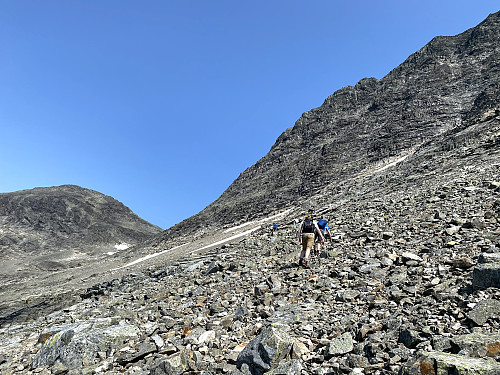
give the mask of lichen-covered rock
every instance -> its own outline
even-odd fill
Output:
[[[95,320],[79,324],[77,323],[48,329],[39,336],[44,338],[43,345],[35,357],[32,363],[32,368],[55,365],[56,360],[66,367],[74,369],[81,368],[85,359],[92,361],[96,358],[98,352],[105,352],[111,348],[121,345],[130,339],[137,338],[139,334],[139,329],[135,326],[124,324],[115,324],[113,319],[108,318],[106,319]]]
[[[291,359],[293,360],[285,360],[279,363],[277,367],[267,372],[266,375],[297,375],[301,374],[303,367],[300,360],[295,359]]]
[[[474,358],[455,354],[440,352],[423,353],[418,359],[411,359],[401,368],[400,375],[447,375],[451,374],[456,375],[496,375],[500,374],[500,363],[490,359]]]
[[[476,332],[470,334],[457,336],[452,338],[451,341],[458,353],[473,357],[479,357],[500,358],[500,334],[485,334]]]
[[[340,336],[331,340],[327,347],[326,352],[326,357],[330,357],[338,355],[342,355],[351,352],[354,348],[353,338],[350,333],[346,332]]]
[[[152,375],[179,375],[183,373],[187,370],[188,366],[188,361],[186,356],[184,352],[180,352],[171,355],[165,359],[161,360],[152,371]]]
[[[488,360],[480,358],[475,358],[447,353],[437,352],[426,353],[426,357],[434,362],[434,368],[436,368],[436,375],[446,374],[469,375],[496,375],[500,374],[500,363],[493,360]]]
[[[500,300],[486,299],[488,300],[483,300],[477,303],[468,314],[469,318],[475,323],[480,326],[484,325],[490,319],[498,319],[500,316]]]

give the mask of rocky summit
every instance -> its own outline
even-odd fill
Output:
[[[71,280],[81,282],[76,275],[87,278],[99,268],[99,264],[112,257],[114,253],[141,242],[161,232],[161,228],[153,225],[138,217],[127,207],[113,198],[97,192],[72,185],[32,189],[0,194],[0,283],[0,322],[6,316],[31,304],[41,303],[45,295],[54,293],[57,288],[62,286],[64,291],[71,290]]]
[[[450,375],[500,374],[500,88],[499,83],[500,13],[496,13],[474,28],[454,37],[437,37],[381,80],[367,79],[331,95],[320,108],[308,112],[279,138],[268,155],[241,175],[217,201],[207,209],[128,252],[94,285],[73,290],[75,298],[60,308],[44,309],[38,315],[23,314],[4,320],[0,332],[0,368],[4,374],[252,374],[353,374]],[[308,211],[328,220],[333,236],[321,253],[312,257],[309,267],[298,267],[297,221]],[[318,152],[324,159],[312,161]]]

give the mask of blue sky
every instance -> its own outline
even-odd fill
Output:
[[[498,1],[415,1],[255,0],[251,1],[187,0],[181,1],[133,0],[0,0],[0,193],[44,186],[74,184],[98,191],[118,199],[143,218],[163,228],[167,228],[200,211],[220,196],[238,175],[266,154],[278,136],[306,111],[321,105],[328,95],[365,77],[381,78],[437,35],[455,35],[473,27],[500,8]]]

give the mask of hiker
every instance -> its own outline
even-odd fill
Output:
[[[273,225],[272,231],[272,235],[274,235],[274,233],[277,229],[277,225],[275,222]]]
[[[298,232],[299,238],[299,244],[302,244],[302,250],[299,259],[299,266],[303,266],[307,267],[309,259],[311,249],[313,248],[315,235],[316,233],[320,236],[322,245],[324,242],[324,237],[316,223],[315,224],[312,218],[312,215],[309,214],[305,216],[304,221],[300,225]]]
[[[322,218],[321,219],[317,221],[317,225],[323,235],[323,240],[327,238],[328,235],[330,241],[332,241],[332,236],[326,219]],[[321,249],[322,243],[321,244],[321,239],[316,233],[315,238],[315,245],[314,249],[315,255],[319,255],[319,253]],[[325,234],[326,231],[327,237]]]

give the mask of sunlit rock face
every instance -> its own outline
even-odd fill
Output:
[[[314,194],[327,190],[331,192],[350,179],[394,158],[402,157],[440,136],[453,135],[471,126],[483,116],[493,115],[498,107],[500,72],[500,13],[494,13],[477,26],[456,36],[438,36],[381,79],[364,78],[355,85],[340,89],[327,98],[321,106],[307,112],[279,137],[267,155],[243,172],[221,196],[204,210],[166,233],[166,238],[180,234],[188,227],[200,230],[263,216],[285,207],[297,204]]]

